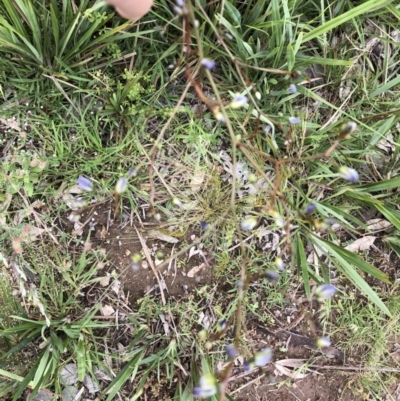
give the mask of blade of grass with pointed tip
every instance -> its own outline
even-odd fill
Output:
[[[304,286],[307,298],[309,298],[311,294],[310,288],[310,284],[308,270],[308,265],[306,256],[305,252],[305,248],[302,240],[300,235],[298,235],[297,238],[296,245],[297,261],[298,267],[299,265],[301,269]]]
[[[376,192],[381,192],[399,188],[400,186],[400,176],[399,176],[386,180],[380,181],[375,183],[362,185],[357,187],[358,192],[359,191],[364,191],[369,193]]]
[[[392,3],[395,0],[369,0],[358,6],[336,17],[321,25],[309,32],[304,35],[303,39],[303,43],[311,40],[325,34],[338,26],[343,24],[353,19],[358,16],[369,12],[378,8],[386,6]]]

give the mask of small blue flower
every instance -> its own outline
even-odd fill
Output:
[[[118,194],[121,194],[126,191],[127,187],[128,181],[126,177],[121,177],[118,181],[115,188],[115,192]]]
[[[271,126],[270,125],[266,125],[264,128],[264,131],[266,134],[270,134],[269,133],[271,130]]]
[[[244,361],[243,366],[243,368],[245,372],[249,372],[253,370],[255,366],[254,361],[252,360],[248,361]]]
[[[248,103],[248,98],[245,96],[241,95],[237,94],[239,95],[236,95],[230,104],[230,107],[234,109],[238,109],[238,108],[242,107]]]
[[[265,274],[268,280],[269,279],[271,281],[276,281],[279,277],[279,273],[274,270],[267,270]]]
[[[333,218],[326,218],[325,220],[324,218],[324,222],[329,226],[333,226],[331,225],[335,224],[335,219]]]
[[[135,168],[130,168],[128,172],[128,176],[131,177],[135,177],[137,174],[137,172]]]
[[[305,207],[304,212],[307,215],[312,214],[316,209],[316,205],[312,203],[310,204],[309,204]]]
[[[359,177],[359,175],[357,171],[351,168],[344,166],[343,166],[339,168],[339,175],[344,179],[353,183],[358,181]]]
[[[200,227],[204,230],[208,229],[208,227],[209,227],[207,222],[203,221],[200,222]]]
[[[290,84],[289,89],[290,93],[292,94],[296,94],[297,92],[297,88],[295,84]]]
[[[202,376],[199,381],[199,385],[193,389],[193,396],[196,398],[205,398],[210,397],[214,395],[218,392],[217,382],[213,375],[210,373]]]
[[[329,337],[320,337],[322,338],[318,338],[316,342],[317,347],[321,348],[328,347],[331,345],[331,339],[330,341]]]
[[[241,222],[241,229],[245,231],[248,231],[253,229],[257,224],[258,223],[257,218],[253,217],[248,217]]]
[[[210,70],[214,69],[216,65],[215,61],[211,60],[207,58],[205,58],[201,60],[201,65],[205,68],[209,70]]]
[[[288,119],[290,124],[297,124],[301,122],[300,118],[296,117],[289,117],[289,119]]]
[[[234,345],[230,344],[227,344],[225,348],[225,351],[228,357],[228,358],[233,359],[237,357],[238,356],[238,352]]]
[[[227,326],[227,322],[226,319],[223,319],[219,321],[217,325],[217,331],[219,331],[220,332],[225,330]]]
[[[254,355],[254,363],[255,365],[260,367],[264,366],[270,362],[272,358],[273,354],[272,349],[270,348],[266,348],[258,352]]]
[[[93,183],[87,178],[83,176],[80,176],[77,181],[80,188],[85,191],[92,191],[93,187]]]
[[[75,209],[80,209],[86,206],[87,202],[85,201],[81,198],[77,198],[77,199],[73,201],[73,206],[71,206]]]
[[[318,287],[317,288],[315,292],[315,297],[316,297],[318,301],[324,301],[330,299],[337,291],[336,287],[331,284],[323,284]]]

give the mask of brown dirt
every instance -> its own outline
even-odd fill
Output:
[[[107,253],[109,262],[106,270],[110,272],[114,270],[118,273],[130,300],[134,301],[142,297],[147,293],[156,294],[160,293],[155,275],[145,256],[137,231],[145,242],[154,264],[157,252],[162,252],[167,260],[183,248],[192,245],[198,249],[199,241],[199,233],[189,229],[184,233],[174,234],[173,227],[164,222],[156,223],[140,217],[132,212],[127,213],[124,208],[125,220],[115,216],[112,203],[108,202],[87,209],[81,214],[80,222],[85,224],[83,228],[82,239],[90,243],[92,247],[100,247]],[[188,261],[188,253],[184,253],[169,265],[158,269],[165,283],[164,293],[166,298],[171,297],[179,297],[191,292],[196,287],[211,282],[212,272],[211,264],[199,254],[192,256]],[[132,258],[133,254],[140,254],[143,259],[138,270],[132,270]],[[64,217],[63,222],[64,230],[75,236],[79,235],[74,231],[73,224]],[[192,277],[187,276],[194,267],[203,265],[202,269]],[[163,240],[163,235],[174,238],[178,241],[174,244]],[[203,250],[204,257],[208,258],[207,252]]]
[[[283,385],[284,379],[278,379],[277,382],[281,382],[282,386],[272,385],[268,378],[263,378],[255,382],[250,386],[240,392],[234,401],[331,401],[361,401],[365,399],[357,392],[352,381],[354,375],[332,371],[324,374],[313,374],[303,379],[290,382],[285,381]]]
[[[334,368],[333,366],[344,366],[342,361],[337,358],[329,358],[319,351],[313,350],[303,346],[294,346],[290,340],[285,342],[278,339],[273,335],[268,334],[257,328],[249,332],[252,342],[258,349],[263,344],[274,347],[274,361],[263,376],[260,371],[250,376],[246,376],[244,380],[237,383],[234,401],[345,401],[364,401],[360,389],[355,388],[355,380],[358,374],[354,371],[344,372]],[[307,363],[327,367],[332,366],[332,369],[325,369],[311,368],[307,377],[298,379],[290,378],[278,370],[273,364],[286,359],[303,360]],[[297,326],[296,334],[312,337],[305,323]],[[296,374],[299,370],[289,368],[290,374]],[[351,365],[351,359],[349,359],[349,365]]]

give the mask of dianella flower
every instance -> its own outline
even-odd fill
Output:
[[[217,382],[214,376],[210,373],[209,373],[202,376],[199,381],[199,385],[193,389],[193,396],[196,398],[205,398],[210,397],[218,393],[218,387]]]
[[[93,188],[93,183],[87,178],[83,176],[80,176],[77,181],[79,186],[82,190],[90,192]]]
[[[230,102],[230,107],[234,109],[238,109],[238,108],[242,107],[248,103],[248,99],[247,97],[243,95],[238,94],[236,95],[235,95],[231,103]]]
[[[118,181],[115,188],[115,192],[118,194],[121,194],[126,191],[127,187],[128,181],[126,177],[121,177]]]
[[[316,342],[317,347],[321,348],[328,347],[331,345],[331,339],[330,341],[329,337],[320,337],[322,338],[318,338]]]
[[[296,124],[300,123],[301,119],[300,121],[300,118],[296,117],[289,117],[289,119],[288,119],[290,124]]]
[[[281,271],[283,271],[285,267],[285,265],[281,257],[277,257],[275,260],[275,264],[277,268]]]
[[[316,297],[318,301],[325,301],[331,298],[337,291],[336,287],[331,284],[323,284],[318,287],[317,288],[315,292],[315,297]]]
[[[290,84],[289,88],[289,92],[292,94],[296,94],[297,92],[297,88],[295,84]]]
[[[351,121],[343,124],[340,131],[339,136],[340,139],[349,139],[352,133],[357,130],[357,125],[355,122]]]
[[[256,217],[249,217],[241,221],[241,229],[245,231],[247,231],[251,230],[256,226],[258,221]]]
[[[211,60],[207,58],[203,58],[201,61],[201,65],[205,68],[209,70],[210,70],[214,69],[216,65],[215,61]]]
[[[284,227],[285,223],[283,217],[275,210],[270,210],[270,213],[273,218],[274,218],[275,222],[275,224],[279,227]]]
[[[128,176],[131,177],[135,177],[137,174],[137,172],[135,168],[130,168],[128,172]]]
[[[266,348],[256,353],[252,359],[244,363],[244,367],[245,371],[250,371],[254,369],[256,367],[262,367],[269,363],[272,359],[273,353],[271,348]]]
[[[230,344],[227,344],[225,348],[226,353],[228,357],[228,358],[233,359],[237,357],[238,356],[238,352],[234,345]]]
[[[307,215],[312,214],[316,209],[316,205],[312,203],[307,205],[306,206],[304,210],[304,213]]]
[[[265,274],[266,278],[271,281],[276,281],[279,277],[279,273],[274,270],[267,270]]]
[[[217,121],[221,123],[226,123],[226,120],[224,114],[220,111],[218,110],[214,112],[214,116]]]
[[[346,166],[341,166],[338,171],[340,176],[344,179],[350,182],[357,182],[359,178],[359,175],[357,171],[353,169]]]
[[[173,205],[177,206],[178,207],[182,207],[182,202],[178,199],[180,198],[174,197],[172,200]]]

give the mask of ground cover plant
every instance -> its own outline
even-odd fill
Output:
[[[1,142],[0,199],[2,280],[0,286],[0,397],[7,399],[121,399],[180,400],[299,399],[289,386],[316,379],[312,371],[322,372],[333,382],[328,393],[308,395],[309,399],[395,399],[400,356],[398,290],[400,245],[399,172],[399,32],[400,6],[389,0],[311,2],[297,1],[158,1],[149,15],[137,22],[123,20],[101,1],[4,0],[0,2],[0,122]]]

